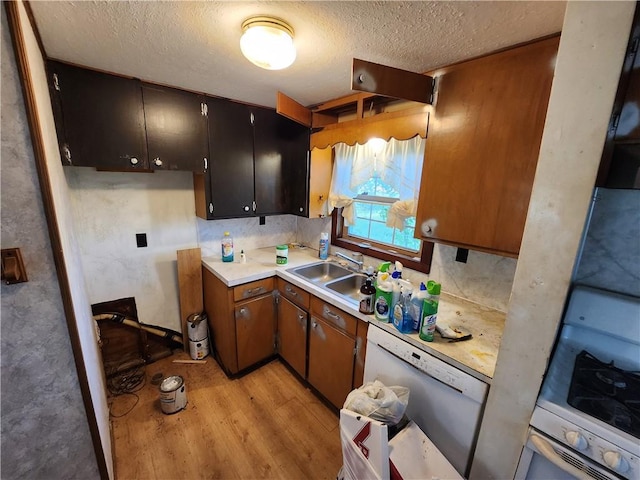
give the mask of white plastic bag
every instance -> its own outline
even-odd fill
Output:
[[[376,379],[374,382],[368,382],[357,389],[350,392],[347,397],[344,404],[344,408],[369,417],[389,425],[396,425],[402,418],[407,406],[410,392],[408,388],[400,386],[392,386],[388,387]]]

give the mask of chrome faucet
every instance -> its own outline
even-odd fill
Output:
[[[351,262],[357,265],[358,267],[358,272],[362,271],[364,263],[362,254],[357,252],[353,254],[353,258],[340,252],[336,252],[336,256],[342,258]],[[360,260],[356,259],[359,258]]]

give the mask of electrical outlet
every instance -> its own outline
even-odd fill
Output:
[[[455,261],[462,263],[467,263],[467,261],[469,250],[464,248],[457,248]]]
[[[259,225],[265,225],[266,221],[266,217],[264,216],[260,216],[259,219]]]
[[[136,234],[136,239],[137,247],[140,248],[147,247],[147,237],[146,233],[138,233],[140,234]]]

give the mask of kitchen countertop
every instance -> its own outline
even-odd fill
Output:
[[[489,384],[493,376],[505,320],[505,313],[475,303],[443,292],[440,297],[438,315],[438,323],[460,328],[472,334],[472,339],[460,342],[451,342],[442,338],[436,332],[433,342],[426,342],[420,339],[417,333],[402,334],[390,323],[382,323],[376,320],[374,316],[360,313],[357,305],[290,272],[290,269],[320,261],[317,256],[317,250],[309,248],[289,248],[288,264],[278,266],[275,262],[276,250],[274,246],[246,252],[246,263],[240,263],[238,255],[234,262],[223,263],[220,257],[203,257],[202,264],[225,284],[230,287],[273,276],[278,276],[364,321],[374,324],[420,349]]]

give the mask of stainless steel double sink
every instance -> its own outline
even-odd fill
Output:
[[[367,277],[367,275],[355,272],[336,263],[330,262],[318,262],[313,264],[289,269],[287,271],[295,275],[313,283],[322,288],[330,291],[340,296],[351,303],[359,304],[359,292]]]

